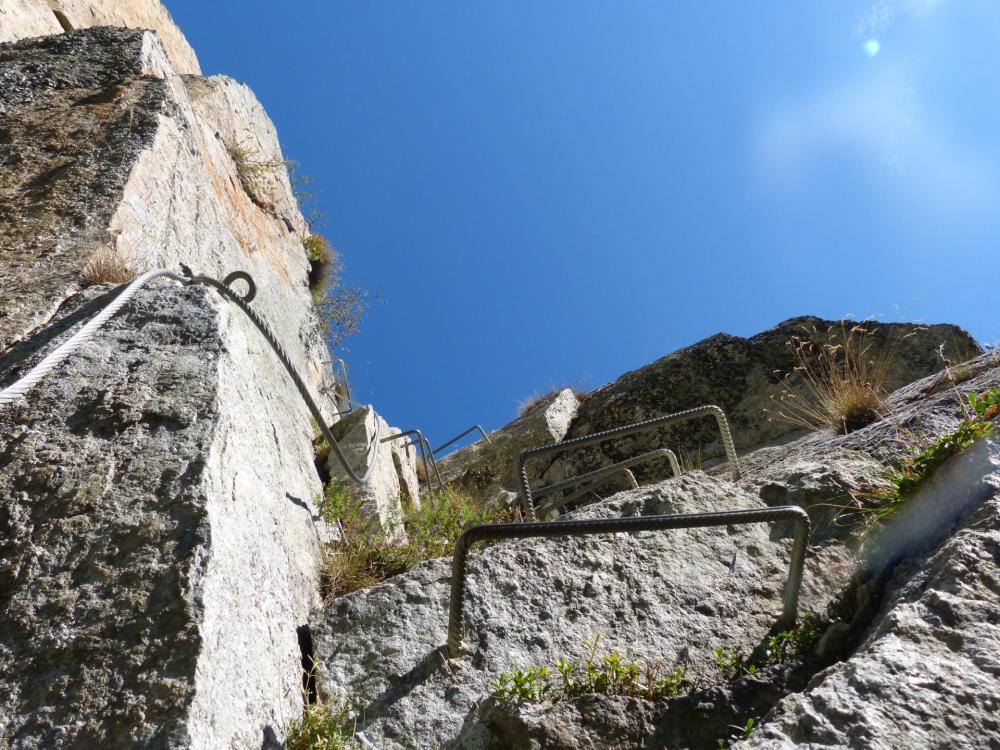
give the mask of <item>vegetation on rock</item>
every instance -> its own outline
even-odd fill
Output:
[[[842,433],[852,432],[878,419],[889,375],[905,339],[922,329],[916,329],[877,348],[873,346],[879,329],[863,324],[843,321],[837,326],[832,326],[822,333],[814,329],[805,337],[794,337],[787,343],[796,363],[792,372],[786,375],[781,394],[773,398],[776,408],[768,411],[777,419],[808,429],[829,426]],[[796,382],[801,382],[802,390],[796,388]]]
[[[112,247],[102,247],[93,253],[86,262],[81,272],[81,279],[84,286],[89,286],[108,283],[115,284],[122,284],[132,282],[136,277],[136,273],[131,263],[131,259]]]
[[[335,708],[325,703],[316,703],[305,706],[302,717],[290,721],[285,744],[286,750],[347,750],[354,747],[353,734],[347,727],[348,721],[347,711],[343,707]]]
[[[538,666],[501,674],[493,686],[495,699],[503,703],[539,702],[545,700],[556,700],[587,694],[613,695],[657,700],[674,697],[681,694],[685,683],[685,669],[680,666],[661,676],[662,664],[652,663],[643,666],[636,662],[624,659],[617,651],[598,657],[599,640],[595,638],[586,642],[587,655],[582,662],[568,661],[564,658],[554,667]],[[558,685],[554,680],[557,673],[560,679]]]
[[[512,520],[510,510],[481,507],[465,492],[457,488],[449,488],[444,492],[426,496],[420,508],[402,519],[407,541],[396,544],[375,529],[363,511],[361,503],[344,487],[331,482],[319,507],[324,520],[339,527],[341,540],[330,547],[324,564],[324,592],[331,599],[372,585],[408,570],[421,561],[450,555],[461,532],[473,525]]]

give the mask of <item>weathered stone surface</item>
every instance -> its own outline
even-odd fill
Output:
[[[788,569],[790,541],[765,525],[633,535],[597,536],[510,542],[487,548],[470,559],[466,621],[471,653],[443,667],[439,648],[445,641],[451,560],[433,560],[385,583],[337,599],[312,618],[321,689],[329,693],[349,693],[360,701],[360,727],[377,748],[446,746],[483,747],[490,731],[478,722],[479,708],[491,693],[490,683],[506,670],[582,656],[586,639],[598,635],[605,647],[648,660],[684,664],[692,680],[703,680],[715,672],[711,647],[726,644],[751,651],[774,623]],[[622,494],[578,512],[584,517],[706,511],[761,506],[760,502],[727,482],[694,473],[674,481]],[[845,562],[842,547],[808,561],[803,594],[803,607],[821,608],[844,572],[836,564]]]
[[[525,449],[562,440],[578,412],[580,402],[573,390],[565,388],[544,399],[511,423],[489,434],[491,444],[482,438],[438,460],[440,471],[445,482],[459,482],[482,498],[498,495],[500,490],[515,491],[519,484],[516,468],[518,455]],[[529,476],[536,476],[537,466],[529,466]]]
[[[798,428],[778,421],[770,421],[764,409],[772,407],[771,397],[781,392],[781,378],[796,366],[786,342],[808,329],[826,330],[838,323],[813,317],[799,317],[783,322],[774,328],[746,339],[721,333],[673,353],[590,393],[566,437],[574,437],[705,404],[719,405],[727,415],[738,451],[742,452],[791,436]],[[555,480],[594,469],[661,447],[690,451],[709,462],[724,455],[715,421],[705,418],[607,443],[577,449],[556,459],[545,474],[546,480]],[[899,353],[889,375],[887,387],[893,390],[942,368],[938,347],[943,343],[948,357],[957,362],[981,353],[980,347],[965,331],[953,325],[935,325],[921,329],[915,325],[873,323],[872,356],[887,342],[899,342]],[[669,476],[661,471],[646,473],[639,469],[636,476],[641,481]]]
[[[400,431],[391,427],[370,406],[356,409],[332,427],[332,432],[355,474],[361,475],[373,464],[369,482],[362,486],[353,481],[332,450],[326,463],[332,480],[348,489],[362,503],[361,508],[387,541],[396,541],[404,539],[402,496],[405,490],[412,505],[420,507],[413,452],[403,446],[404,440],[382,442]]]
[[[910,553],[896,570],[886,588],[883,606],[868,634],[848,660],[819,673],[805,691],[788,696],[764,722],[759,731],[738,747],[862,747],[871,748],[920,747],[1000,747],[1000,536],[1000,443],[989,438],[943,466],[885,535],[874,552],[883,560]],[[971,510],[954,531],[928,551],[911,549],[920,536],[948,527],[964,507]]]
[[[276,362],[258,359],[259,338],[240,312],[220,302],[211,290],[166,283],[143,291],[89,343],[33,391],[25,403],[0,410],[0,698],[0,744],[12,747],[198,747],[259,746],[267,731],[281,736],[289,718],[301,710],[298,632],[317,596],[319,555],[310,502],[318,491],[305,408]],[[107,300],[107,288],[95,287],[65,303],[59,314],[77,327]],[[64,339],[62,335],[47,343],[41,355]]]
[[[320,552],[313,501],[322,491],[315,468],[309,413],[274,353],[243,313],[208,289],[165,282],[142,290],[96,337],[32,392],[23,406],[0,407],[0,683],[0,743],[14,747],[253,747],[282,738],[289,721],[302,710],[299,629],[318,600]],[[251,132],[264,153],[280,156],[272,126],[247,90],[224,79],[184,85],[151,32],[98,28],[0,46],[0,128],[3,132],[0,225],[0,348],[16,342],[0,359],[0,383],[9,384],[111,300],[108,286],[80,291],[79,271],[95,247],[111,247],[134,258],[137,271],[186,263],[218,278],[235,269],[250,271],[257,284],[254,306],[273,327],[294,365],[317,394],[330,382],[329,363],[307,287],[302,226],[285,181],[275,178],[270,209],[258,207],[242,190],[226,145],[213,135],[224,106],[233,106],[229,126]],[[188,88],[198,91],[199,105],[193,107]]]
[[[136,29],[152,29],[160,38],[174,69],[181,73],[200,74],[200,69],[195,53],[167,11],[158,0],[0,0],[0,43],[27,38],[61,34],[72,29],[101,26],[126,27]]]
[[[79,274],[91,253],[103,246],[131,259],[136,272],[186,263],[197,271],[221,278],[236,269],[251,273],[259,289],[253,304],[273,328],[307,383],[318,393],[333,388],[329,360],[308,289],[308,265],[301,242],[305,228],[282,168],[267,177],[271,209],[258,207],[242,189],[226,140],[215,136],[227,105],[234,107],[223,132],[245,133],[244,146],[258,152],[261,161],[280,162],[281,154],[273,126],[248,89],[224,78],[202,79],[176,76],[154,35],[148,32],[100,28],[0,46],[0,124],[9,135],[4,145],[5,170],[0,175],[0,250],[7,260],[0,272],[0,349],[10,346],[47,321],[59,302],[80,289]],[[260,357],[272,356],[261,339]]]

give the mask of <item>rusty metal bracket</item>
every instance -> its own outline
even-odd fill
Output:
[[[711,404],[622,426],[556,443],[540,446],[523,451],[518,458],[518,472],[521,481],[520,496],[523,508],[529,521],[533,522],[537,520],[532,494],[525,466],[527,462],[542,455],[564,451],[569,449],[622,437],[662,426],[703,416],[712,416],[716,419],[721,435],[724,448],[735,480],[740,479],[740,471],[737,457],[730,430],[724,412],[718,407]]]
[[[797,619],[798,601],[810,529],[809,515],[799,506],[783,506],[775,508],[745,509],[722,512],[542,522],[530,524],[489,524],[472,527],[464,532],[456,544],[453,558],[446,654],[450,659],[463,653],[465,598],[468,554],[472,545],[481,541],[548,537],[581,536],[596,534],[620,533],[747,524],[790,520],[795,523],[794,541],[780,619],[784,625],[793,625]]]
[[[621,472],[626,474],[633,489],[639,488],[634,476],[629,468],[659,458],[667,458],[671,466],[674,478],[682,473],[676,454],[672,450],[664,448],[648,452],[599,469],[532,490],[535,501],[544,495],[561,491],[576,485],[593,481]],[[574,500],[590,488],[583,488],[579,492],[541,504],[535,511],[539,514],[543,514],[557,509]]]
[[[485,430],[479,424],[475,424],[463,432],[442,445],[433,450],[434,453],[439,453],[446,448],[450,446],[472,432],[478,430],[488,444],[492,444],[492,442]]]

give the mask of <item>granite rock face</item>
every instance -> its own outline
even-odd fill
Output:
[[[491,684],[503,671],[582,656],[587,638],[598,636],[605,647],[671,667],[683,664],[691,680],[708,679],[715,671],[711,648],[717,645],[753,650],[775,623],[789,564],[790,530],[763,524],[630,535],[603,535],[508,542],[489,547],[470,559],[466,616],[468,654],[445,665],[438,647],[445,643],[451,560],[434,560],[379,585],[341,597],[314,615],[312,622],[320,689],[328,694],[350,693],[359,702],[360,729],[376,747],[484,747],[492,735],[479,716],[491,693]],[[762,507],[762,503],[725,481],[693,473],[674,481],[624,493],[579,511],[579,517],[627,516]],[[823,608],[847,567],[843,547],[814,557],[808,565],[802,594],[804,608]]]
[[[70,30],[101,26],[125,27],[136,29],[150,29],[156,32],[175,70],[183,74],[201,74],[196,54],[159,0],[0,0],[0,43],[33,37],[57,35]]]
[[[781,380],[796,364],[787,342],[812,330],[824,332],[840,323],[812,317],[799,317],[746,339],[721,333],[673,353],[591,392],[566,436],[571,438],[706,404],[716,404],[726,413],[739,453],[794,437],[798,427],[770,418],[764,409],[773,408],[772,397],[781,393]],[[704,418],[595,446],[587,446],[556,457],[544,475],[548,482],[575,475],[662,447],[686,453],[709,466],[724,455],[715,420]],[[872,323],[869,327],[877,331],[871,340],[870,356],[875,357],[883,347],[899,347],[886,386],[891,391],[943,368],[937,351],[942,344],[949,359],[959,363],[981,353],[981,348],[963,329],[950,325],[917,326],[909,324]],[[640,482],[668,477],[666,466],[654,466],[651,471],[636,470]]]
[[[21,401],[0,409],[0,744],[12,747],[255,747],[279,741],[302,708],[302,628],[319,600],[320,543],[315,502],[322,489],[315,465],[309,413],[276,355],[243,313],[209,289],[163,281],[144,288],[96,336]],[[0,384],[10,384],[107,304],[117,291],[104,284],[83,289],[80,272],[92,252],[109,249],[130,259],[136,271],[184,265],[220,278],[235,269],[250,272],[258,290],[252,305],[272,327],[324,411],[333,414],[329,361],[309,292],[302,238],[305,228],[284,174],[269,175],[263,206],[243,190],[227,139],[236,138],[261,161],[281,160],[274,128],[247,89],[227,79],[181,78],[153,33],[119,28],[94,28],[0,45],[0,201],[0,350]]]

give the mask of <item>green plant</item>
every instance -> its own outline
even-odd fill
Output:
[[[342,706],[332,707],[328,704],[316,703],[305,706],[302,717],[290,721],[285,746],[289,750],[346,750],[353,746],[353,732],[348,727],[349,720],[346,708]]]
[[[230,145],[227,149],[236,169],[238,178],[245,193],[256,204],[262,207],[266,207],[266,201],[264,195],[264,176],[282,171],[286,171],[292,163],[286,160],[278,159],[259,160],[259,152],[245,145],[245,141],[235,145]]]
[[[995,386],[979,394],[973,393],[966,394],[970,406],[979,419],[990,420],[996,417],[1000,408],[1000,389]]]
[[[750,737],[753,733],[756,727],[758,719],[752,718],[748,718],[743,726],[735,725],[728,727],[736,732],[726,739],[721,738],[717,740],[717,745],[720,750],[724,750],[736,742]]]
[[[624,659],[617,651],[598,657],[599,640],[595,638],[584,642],[588,653],[582,662],[569,661],[564,658],[552,668],[543,666],[503,673],[493,685],[495,698],[503,703],[534,702],[550,699],[555,700],[587,694],[603,694],[659,700],[680,695],[685,685],[685,673],[683,667],[678,667],[660,677],[660,663],[650,663],[644,667],[637,662]],[[561,679],[557,687],[553,681],[556,672]]]
[[[331,482],[320,504],[320,511],[324,519],[339,526],[342,539],[328,550],[324,567],[324,589],[330,599],[374,584],[408,570],[421,561],[451,554],[458,537],[471,525],[510,520],[510,510],[480,507],[468,494],[457,488],[449,488],[444,492],[425,497],[419,509],[405,516],[402,521],[406,534],[406,542],[393,542],[375,527],[364,511],[363,504],[344,487]]]
[[[781,392],[772,398],[776,408],[765,410],[775,418],[810,430],[827,425],[842,433],[851,432],[870,423],[878,418],[888,378],[905,339],[915,334],[919,329],[876,346],[878,330],[865,324],[844,321],[822,333],[813,329],[807,337],[793,337],[787,344],[792,353],[795,365],[782,382]]]
[[[905,499],[933,474],[936,469],[950,457],[965,450],[977,440],[989,434],[992,430],[991,422],[975,419],[961,422],[955,430],[934,442],[926,449],[902,462],[890,475],[892,486],[887,498],[894,504]],[[984,413],[991,407],[986,406]]]
[[[744,663],[742,652],[732,647],[723,647],[714,647],[712,652],[715,663],[725,679],[733,679],[741,675]]]
[[[798,626],[792,629],[780,631],[773,635],[768,637],[766,651],[764,657],[765,665],[779,664],[804,654],[813,648],[826,628],[837,620],[833,618],[824,618],[812,613],[803,616]]]
[[[338,276],[340,270],[339,255],[332,247],[323,235],[313,232],[302,239],[304,252],[309,263],[308,281],[310,290],[314,293],[314,300],[318,301],[322,299],[322,291],[327,280],[331,275]]]

